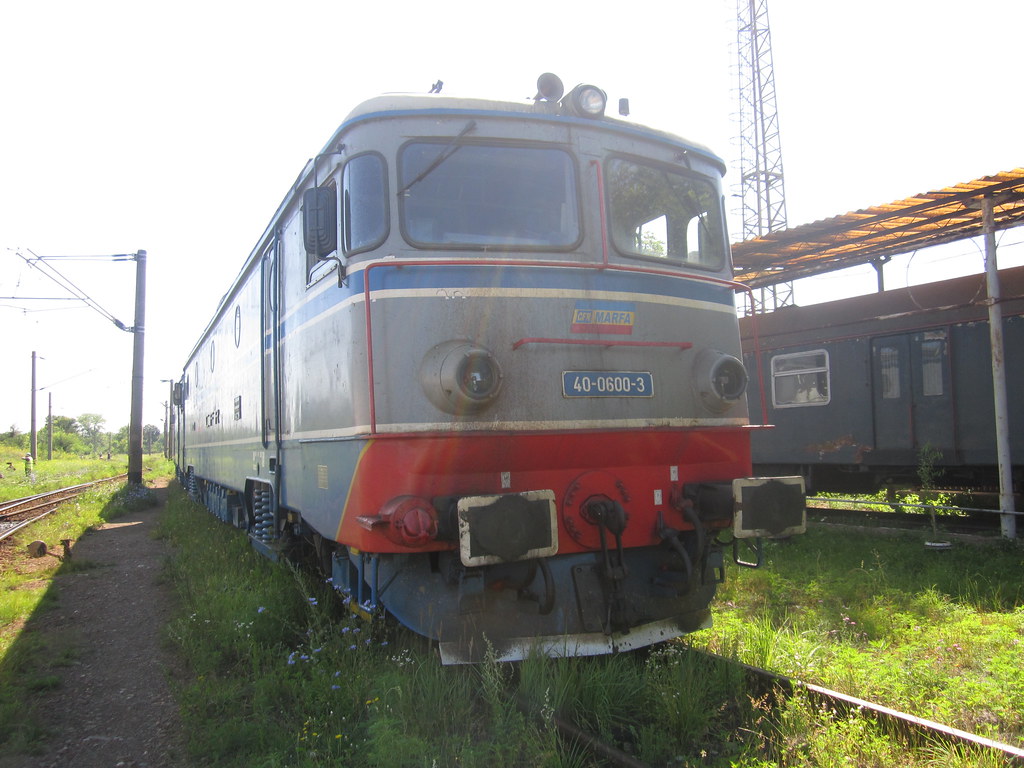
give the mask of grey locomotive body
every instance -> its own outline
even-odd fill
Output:
[[[249,530],[257,546],[274,556],[290,543],[307,542],[360,610],[383,607],[415,630],[440,640],[448,661],[479,657],[485,635],[506,659],[539,645],[548,653],[595,653],[652,642],[703,626],[722,566],[715,534],[733,525],[734,480],[750,475],[745,386],[720,190],[722,162],[702,147],[588,110],[601,91],[586,85],[566,96],[523,105],[432,96],[381,96],[358,107],[299,177],[191,355],[177,390],[176,458],[187,487],[221,517]],[[796,483],[776,481],[793,503],[781,518],[757,518],[758,482],[736,487],[735,498],[747,500],[740,536],[796,530],[803,523]]]

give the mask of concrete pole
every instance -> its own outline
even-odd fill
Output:
[[[1009,439],[1009,425],[1006,383],[1002,315],[1000,301],[1001,296],[997,265],[993,202],[991,197],[985,196],[982,201],[988,312],[990,335],[997,457],[1000,487],[1001,532],[1004,538],[1016,539],[1016,521]]]
[[[48,461],[52,461],[53,445],[53,420],[52,397],[52,392],[48,392],[48,455],[47,457]]]
[[[145,308],[146,250],[139,250],[135,255],[137,266],[135,307],[133,365],[131,396],[131,411],[129,429],[128,484],[142,485],[142,431],[143,380]]]
[[[35,461],[38,457],[37,452],[37,434],[36,425],[37,421],[36,404],[36,393],[37,389],[36,370],[37,353],[34,350],[31,354],[31,397],[30,438],[29,453]]]

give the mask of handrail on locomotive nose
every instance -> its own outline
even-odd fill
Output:
[[[366,334],[368,389],[370,418],[370,435],[377,435],[371,305],[371,271],[380,268],[396,268],[422,266],[438,267],[497,266],[586,269],[656,275],[677,278],[681,277],[731,287],[735,291],[745,290],[753,303],[753,289],[748,285],[734,281],[701,274],[684,274],[668,270],[606,263],[569,262],[549,260],[531,260],[472,258],[451,259],[427,259],[405,260],[390,259],[369,264],[364,268],[364,310]],[[751,322],[761,407],[761,425],[767,425],[767,408],[763,377],[762,361],[756,315]]]

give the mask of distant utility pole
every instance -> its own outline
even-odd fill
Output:
[[[145,314],[146,250],[138,250],[134,256],[137,268],[136,279],[135,316],[133,332],[134,336],[132,384],[131,393],[131,411],[129,429],[128,483],[138,485],[142,483],[142,426],[144,338]]]
[[[30,430],[30,439],[29,452],[34,461],[38,461],[37,446],[36,407],[36,394],[37,388],[36,367],[37,355],[36,351],[32,351],[31,356],[31,407]]]
[[[743,241],[787,228],[781,144],[767,4],[767,0],[737,0],[737,43],[739,86],[740,154],[740,196],[742,201]],[[754,307],[748,307],[748,314],[770,311],[793,304],[793,285],[789,282],[764,287],[753,294]]]

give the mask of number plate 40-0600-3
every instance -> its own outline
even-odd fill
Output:
[[[571,397],[653,397],[653,378],[651,372],[603,371],[564,371],[562,375],[563,396]]]

